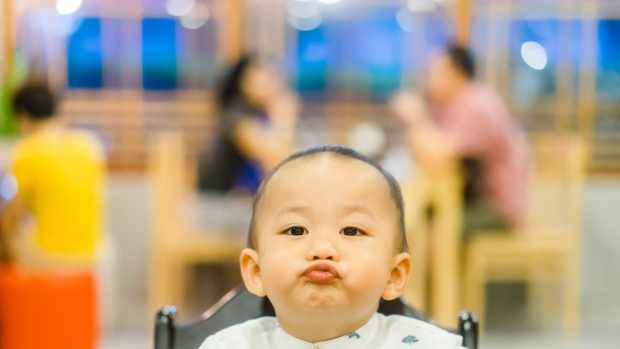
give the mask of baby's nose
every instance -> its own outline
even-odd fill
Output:
[[[312,260],[338,260],[339,258],[337,251],[333,245],[330,241],[321,239],[322,240],[315,240],[312,245],[308,252],[307,259]]]
[[[313,260],[333,260],[333,255],[329,254],[316,254],[313,256]]]

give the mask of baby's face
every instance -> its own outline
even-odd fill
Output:
[[[320,154],[304,159],[299,159],[287,164],[276,173],[266,187],[257,212],[255,223],[256,267],[247,273],[243,255],[241,260],[247,285],[248,277],[259,283],[259,294],[267,294],[274,306],[278,316],[299,316],[310,313],[346,313],[354,317],[375,313],[380,298],[394,298],[400,296],[406,275],[396,275],[398,285],[394,284],[395,274],[403,274],[403,269],[393,270],[406,263],[404,274],[408,273],[409,258],[407,254],[399,254],[400,242],[397,209],[385,180],[376,169],[360,161],[331,154]]]

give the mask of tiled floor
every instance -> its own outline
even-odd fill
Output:
[[[481,344],[481,348],[486,349],[607,349],[618,348],[620,339],[616,337],[615,339],[611,336],[584,338],[577,340],[567,340],[559,337],[535,336],[496,336],[485,337]]]
[[[150,338],[144,333],[138,331],[134,332],[110,333],[105,337],[101,346],[101,349],[147,349],[152,347],[152,342]]]

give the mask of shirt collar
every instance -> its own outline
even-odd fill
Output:
[[[294,337],[285,332],[281,327],[278,327],[276,337],[278,347],[290,349],[338,349],[356,347],[365,347],[376,334],[378,323],[378,315],[376,312],[365,325],[350,333],[330,340],[313,343],[307,342]]]

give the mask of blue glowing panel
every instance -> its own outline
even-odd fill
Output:
[[[600,68],[604,70],[611,70],[616,72],[620,72],[620,41],[618,40],[620,37],[620,20],[614,19],[607,19],[605,20],[601,20],[598,25],[599,31],[598,35],[599,37],[599,60]]]
[[[145,90],[170,90],[177,88],[177,23],[175,19],[159,18],[146,18],[142,20],[142,60],[143,86]]]
[[[620,20],[614,19],[599,20],[598,27],[598,44],[599,50],[598,55],[599,59],[598,63],[599,67],[597,86],[601,99],[605,101],[620,101],[620,39]]]
[[[374,95],[381,96],[390,94],[400,86],[401,72],[403,68],[403,63],[404,51],[402,42],[404,35],[395,18],[393,10],[385,10],[383,11],[374,11],[372,16],[364,21],[356,22],[354,35],[356,46],[354,53],[354,57],[358,59],[364,70],[369,76],[369,89]]]
[[[71,88],[101,88],[103,84],[102,51],[101,32],[101,23],[99,18],[84,18],[74,33],[69,37],[67,49],[67,72],[68,86]]]
[[[376,9],[356,18],[349,20],[325,18],[321,26],[311,31],[298,31],[296,51],[292,52],[296,79],[296,85],[300,93],[325,93],[329,84],[330,90],[344,90],[358,92],[375,97],[382,98],[390,94],[400,86],[404,70],[409,69],[413,63],[407,61],[409,36],[400,28],[396,19],[396,8],[386,7]],[[445,26],[438,25],[432,36],[427,39],[432,42],[445,42],[447,35]]]
[[[296,86],[300,92],[305,93],[319,92],[325,90],[327,83],[327,71],[329,60],[329,53],[330,48],[327,42],[325,28],[321,26],[311,31],[299,31],[297,39],[298,43],[296,52],[297,62],[296,61],[297,71]]]

